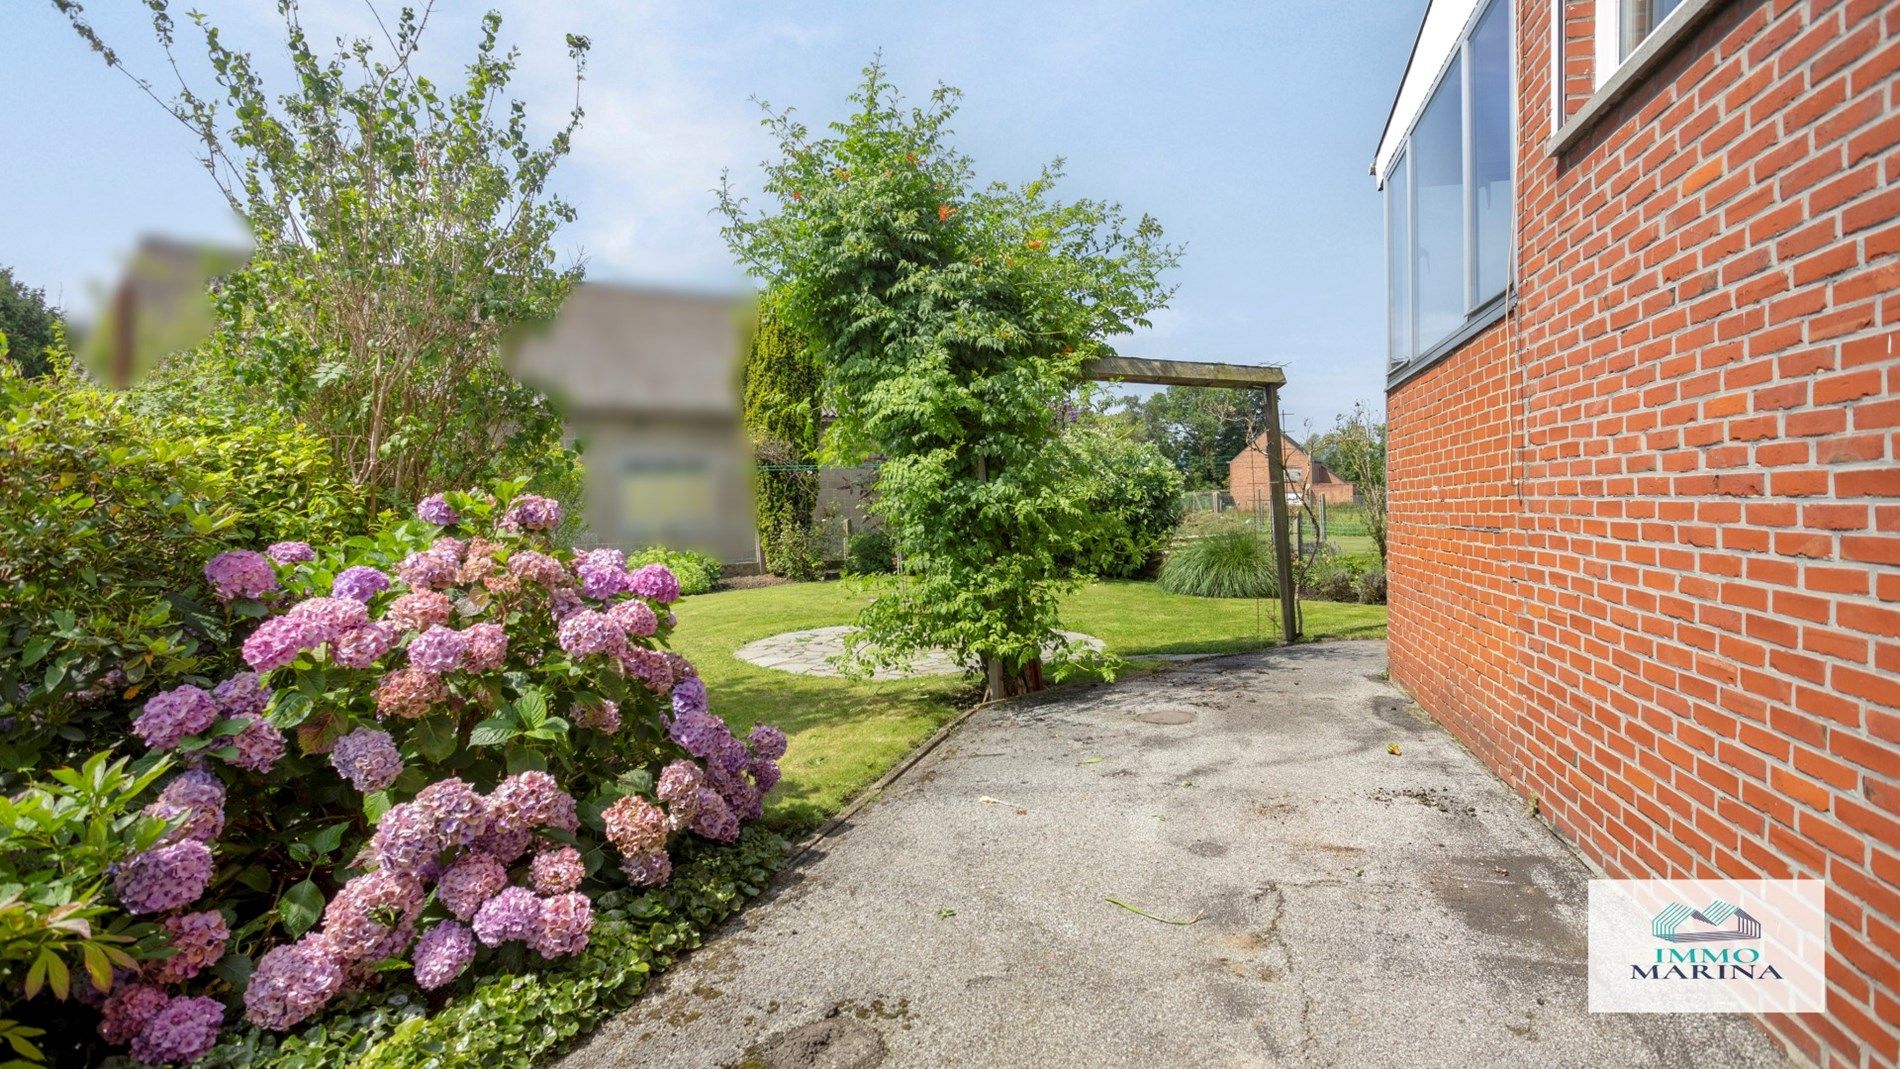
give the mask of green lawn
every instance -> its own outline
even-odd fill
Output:
[[[945,677],[879,683],[801,676],[753,666],[735,659],[732,652],[750,641],[786,631],[850,623],[866,600],[850,582],[827,582],[727,591],[685,598],[675,606],[681,621],[673,647],[693,661],[707,682],[715,709],[741,734],[758,721],[777,724],[791,736],[784,777],[769,807],[770,822],[794,834],[817,826],[978,696],[974,683]],[[1131,659],[1153,654],[1242,651],[1276,644],[1278,603],[1196,598],[1164,594],[1145,581],[1090,584],[1064,601],[1063,627],[1101,637],[1112,652]],[[1305,630],[1310,639],[1383,638],[1386,617],[1385,607],[1306,601]]]

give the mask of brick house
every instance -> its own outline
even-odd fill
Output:
[[[1900,322],[1900,2],[1874,0],[1431,0],[1372,168],[1385,202],[1390,305],[1389,456],[1390,659],[1392,675],[1610,877],[1822,878],[1829,894],[1828,1011],[1763,1020],[1798,1055],[1820,1065],[1894,1065],[1900,1055]]]
[[[1291,439],[1283,436],[1283,459],[1289,491],[1298,490],[1315,500],[1324,500],[1331,504],[1346,504],[1355,500],[1356,490],[1353,484],[1340,478]],[[1229,489],[1236,507],[1246,509],[1270,499],[1270,477],[1266,451],[1269,432],[1263,432],[1229,461]]]

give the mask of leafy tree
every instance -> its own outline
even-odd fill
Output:
[[[1140,437],[1138,425],[1112,414],[1106,418],[1086,414],[1066,430],[1066,437],[1084,459],[1089,478],[1079,489],[1084,509],[1099,519],[1085,551],[1075,562],[1077,572],[1111,578],[1133,578],[1149,570],[1180,524],[1184,514],[1182,476],[1152,443]]]
[[[498,51],[499,14],[489,12],[462,88],[447,96],[412,66],[430,13],[404,8],[381,43],[361,37],[340,41],[335,55],[319,56],[302,29],[296,0],[279,5],[294,82],[284,92],[269,91],[250,54],[229,47],[206,17],[194,12],[219,92],[202,96],[182,81],[170,100],[133,75],[136,84],[192,132],[207,172],[252,230],[257,250],[249,265],[224,280],[217,301],[223,329],[210,348],[241,386],[308,422],[327,438],[342,467],[376,499],[407,501],[433,489],[530,471],[570,477],[574,458],[560,446],[561,422],[544,397],[509,377],[500,355],[508,331],[553,314],[580,272],[553,266],[552,236],[575,213],[547,185],[582,115],[577,99],[565,125],[541,148],[529,139],[524,105],[505,96],[519,53]],[[87,22],[78,0],[52,0],[110,67],[126,68]],[[172,63],[176,28],[166,0],[147,0],[157,38]],[[578,86],[588,41],[568,36]]]
[[[1382,561],[1386,550],[1386,476],[1387,424],[1376,417],[1366,402],[1358,402],[1350,413],[1339,416],[1333,428],[1311,439],[1308,452],[1341,478],[1354,484],[1361,499],[1369,531]]]
[[[759,465],[757,523],[768,570],[796,579],[812,579],[819,563],[813,550],[814,513],[819,491],[818,473],[812,465],[820,444],[820,369],[809,345],[790,329],[768,301],[763,303],[744,366],[743,421],[753,441]]]
[[[907,107],[875,62],[852,97],[854,112],[819,135],[785,112],[767,114],[781,154],[766,166],[767,212],[755,215],[727,184],[721,190],[728,243],[748,267],[784,295],[787,320],[813,344],[824,372],[826,405],[838,415],[825,433],[825,455],[846,464],[876,452],[884,457],[875,505],[903,560],[902,572],[861,617],[861,639],[889,660],[935,645],[982,662],[993,697],[1042,685],[1041,650],[1060,641],[1056,628],[1062,557],[1079,552],[1094,522],[1074,491],[1087,475],[1056,420],[1087,359],[1111,352],[1105,339],[1136,327],[1170,295],[1159,276],[1179,258],[1151,218],[1130,224],[1114,204],[1053,199],[1060,160],[1021,186],[976,185],[970,160],[950,145],[957,90],[940,86],[923,106]]]
[[[61,319],[59,311],[46,303],[44,289],[29,286],[16,278],[11,267],[0,266],[0,333],[7,338],[10,357],[26,376],[44,375],[49,369],[46,350],[59,344],[57,334]]]
[[[1171,386],[1136,404],[1148,436],[1182,474],[1190,491],[1226,488],[1229,477],[1228,463],[1249,444],[1252,424],[1248,418],[1258,403],[1247,390]]]

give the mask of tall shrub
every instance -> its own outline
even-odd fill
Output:
[[[762,306],[744,364],[743,421],[754,444],[759,470],[757,489],[757,522],[767,570],[796,579],[811,579],[821,562],[815,558],[813,532],[819,484],[813,465],[819,445],[821,372],[809,345],[793,331],[767,300]]]
[[[1097,519],[1074,564],[1078,573],[1109,578],[1132,578],[1145,573],[1167,544],[1183,518],[1184,477],[1153,443],[1133,437],[1120,423],[1090,417],[1072,426],[1066,433],[1084,460],[1083,470],[1090,476],[1077,487],[1083,509]]]
[[[377,501],[407,501],[440,486],[464,486],[530,470],[551,484],[570,480],[574,457],[561,447],[561,420],[539,393],[515,381],[503,366],[500,347],[509,330],[553,315],[580,271],[554,267],[553,235],[574,211],[549,189],[549,179],[582,115],[577,102],[548,145],[531,142],[522,104],[506,97],[518,54],[498,50],[500,16],[489,12],[461,89],[446,95],[412,65],[427,19],[404,7],[385,41],[347,38],[333,55],[318,55],[301,26],[296,0],[279,4],[292,81],[269,89],[250,54],[230,47],[202,14],[194,13],[219,90],[203,96],[182,83],[175,99],[160,100],[145,81],[133,80],[192,132],[213,181],[251,228],[256,250],[248,265],[225,279],[216,298],[222,329],[211,345],[239,383],[323,433],[341,467]],[[121,60],[86,22],[78,0],[54,0],[83,38],[115,68]],[[165,0],[151,0],[155,34],[170,58],[176,29]],[[567,37],[578,83],[587,40]]]
[[[1082,474],[1054,419],[1089,358],[1110,352],[1105,338],[1133,329],[1169,295],[1159,276],[1178,259],[1151,218],[1130,224],[1113,204],[1053,200],[1060,162],[1018,187],[977,185],[970,160],[950,144],[957,91],[940,87],[922,107],[907,107],[875,63],[852,98],[854,112],[821,134],[784,113],[769,113],[766,123],[780,141],[780,158],[765,165],[766,212],[753,214],[729,185],[721,191],[728,243],[749,268],[783,294],[790,325],[816,346],[825,375],[825,400],[838,417],[826,431],[826,455],[844,464],[882,454],[876,510],[899,548],[905,570],[862,616],[861,638],[895,658],[935,645],[983,663],[992,695],[1041,686],[1041,650],[1055,643],[1062,558],[1077,552],[1090,523],[1071,490]]]

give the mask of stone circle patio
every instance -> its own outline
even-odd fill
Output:
[[[831,626],[783,633],[757,640],[740,647],[734,655],[740,660],[757,666],[795,674],[840,678],[845,674],[836,663],[845,651],[845,639],[855,628],[848,626]],[[873,679],[888,680],[959,674],[967,670],[946,651],[933,650],[913,658],[908,669],[879,668],[872,675]],[[1083,633],[1064,631],[1063,636],[1071,641],[1098,651],[1105,649],[1102,640]]]

